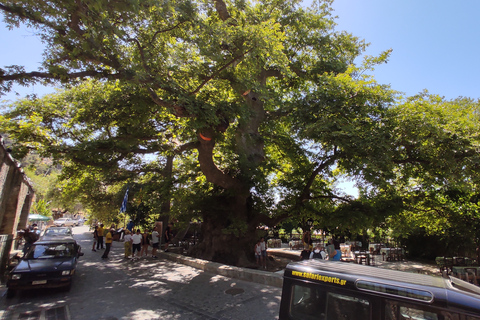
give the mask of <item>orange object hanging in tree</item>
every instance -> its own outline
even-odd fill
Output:
[[[206,141],[211,141],[211,138],[207,137],[203,135],[201,134],[203,133],[199,133],[201,139],[205,140]]]

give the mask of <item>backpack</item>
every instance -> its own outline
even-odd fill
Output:
[[[317,254],[314,250],[312,258],[315,259],[323,259],[322,255],[321,254],[322,251],[319,251]]]

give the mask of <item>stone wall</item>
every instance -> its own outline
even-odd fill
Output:
[[[9,152],[6,150],[0,136],[0,235],[11,235],[15,236],[18,230],[26,227],[31,206],[35,197],[35,193],[29,181],[19,163],[13,159]]]

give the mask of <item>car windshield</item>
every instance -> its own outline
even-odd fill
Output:
[[[64,235],[72,235],[72,232],[70,228],[50,228],[46,230],[44,235],[47,236]]]
[[[75,245],[72,243],[54,243],[50,244],[38,244],[32,247],[28,253],[26,259],[47,259],[67,257],[73,257],[75,250]]]

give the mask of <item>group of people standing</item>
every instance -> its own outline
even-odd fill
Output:
[[[157,258],[157,252],[160,247],[160,234],[155,226],[150,234],[146,228],[142,234],[140,228],[133,232],[133,223],[131,220],[128,225],[123,238],[124,242],[124,257],[136,260],[142,257],[147,257],[150,245],[152,248],[151,253],[151,257],[155,259]],[[108,255],[113,241],[113,233],[115,232],[115,228],[105,229],[103,223],[99,226],[95,226],[93,234],[94,241],[93,242],[92,251],[104,249],[104,239],[105,241],[105,250],[102,259],[108,259]],[[172,230],[172,224],[168,224],[164,234],[165,246],[165,252],[166,252],[173,237]]]
[[[110,251],[113,240],[113,235],[115,231],[115,229],[113,225],[110,229],[105,229],[103,224],[100,224],[100,226],[94,226],[93,237],[94,241],[93,242],[92,251],[96,251],[101,249],[105,249],[105,250],[102,256],[102,259],[108,259],[108,255]]]
[[[301,260],[310,259],[320,259],[329,260],[340,261],[342,254],[340,248],[340,243],[334,238],[329,239],[326,247],[319,243],[313,249],[313,241],[311,238],[310,231],[305,231],[303,237],[304,250],[301,253]]]
[[[263,237],[259,239],[255,245],[254,250],[257,264],[260,268],[267,269],[267,245],[265,241],[264,237]]]

